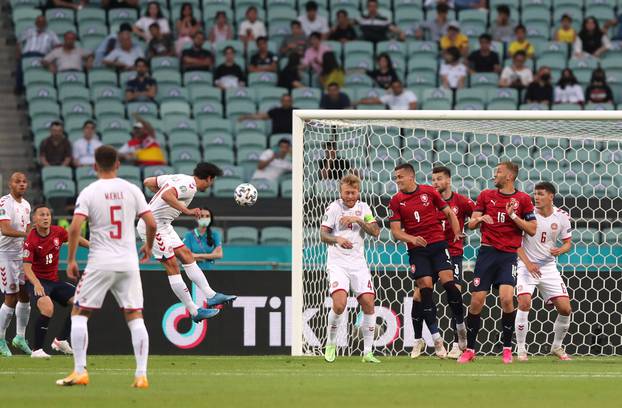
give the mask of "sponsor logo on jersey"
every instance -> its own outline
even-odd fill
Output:
[[[480,283],[480,278],[474,278],[473,283],[475,287],[478,287]]]
[[[555,231],[556,230],[558,229],[558,224],[556,223],[552,223],[551,226],[551,230]]]
[[[400,202],[401,207],[402,206],[406,206],[406,203],[404,202]]]

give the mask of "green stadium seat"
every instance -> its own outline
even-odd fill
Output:
[[[84,102],[88,103],[90,99],[89,90],[85,87],[81,85],[74,86],[65,86],[59,89],[58,96],[59,101],[62,103],[69,100],[80,100]]]
[[[99,119],[105,116],[114,117],[123,117],[125,109],[123,104],[121,102],[113,100],[103,100],[95,104],[95,118]]]
[[[55,21],[64,21],[73,23],[75,18],[75,13],[73,9],[65,8],[50,8],[45,11],[45,16],[48,24]]]
[[[194,85],[207,85],[211,87],[213,83],[213,75],[211,72],[203,71],[188,71],[183,74],[183,81],[184,85],[188,87],[188,86],[192,85],[191,91],[193,87],[194,89]]]
[[[488,94],[486,89],[479,88],[475,88],[471,89],[468,88],[464,89],[460,89],[456,91],[456,104],[467,103],[475,103],[485,105],[488,98]]]
[[[188,117],[187,115],[169,114],[164,118],[163,123],[163,128],[166,133],[169,134],[173,131],[178,129],[185,130],[190,130],[196,133],[198,130],[197,125],[195,120]]]
[[[183,148],[176,148],[171,150],[169,157],[170,162],[173,166],[186,165],[195,165],[202,160],[201,155],[198,149],[194,148],[181,147]]]
[[[233,127],[230,120],[222,119],[205,118],[201,119],[198,119],[199,128],[200,132],[210,131],[217,131],[217,130],[229,133],[233,133]]]
[[[561,103],[557,104],[553,104],[552,106],[552,110],[557,111],[579,110],[582,110],[582,106],[578,104],[568,103]]]
[[[243,148],[238,150],[237,155],[237,165],[242,166],[256,166],[259,160],[260,156],[264,149],[250,148]]]
[[[519,108],[519,110],[549,110],[549,106],[546,104],[535,103],[532,103],[528,104],[521,104]]]
[[[497,74],[493,73],[477,73],[470,76],[470,85],[472,88],[476,88],[497,89],[498,85],[499,78]]]
[[[61,39],[66,32],[72,32],[77,33],[78,31],[76,25],[72,22],[64,20],[57,20],[48,22],[47,29],[52,32],[54,32]]]
[[[169,146],[171,150],[178,148],[193,148],[198,150],[200,144],[198,136],[194,131],[190,130],[173,130],[169,135]]]
[[[483,103],[479,102],[460,102],[455,105],[454,109],[457,110],[485,110],[485,106]],[[427,109],[431,109],[433,108],[427,107],[425,108]]]
[[[127,165],[123,165],[119,167],[117,172],[118,176],[129,181],[135,182],[138,181],[140,185],[142,185],[142,181],[141,177],[140,168],[136,166]]]
[[[615,110],[615,108],[614,104],[610,103],[589,103],[585,105],[585,110],[604,110],[608,111],[611,110]]]
[[[59,105],[55,101],[45,100],[33,100],[29,105],[28,109],[30,118],[33,120],[40,116],[47,115],[52,115],[59,119],[60,113]]]
[[[145,179],[151,177],[155,177],[168,174],[172,174],[176,171],[173,167],[169,166],[148,166],[144,168],[143,172],[143,176]]]
[[[441,101],[446,102],[451,106],[452,98],[452,91],[441,88],[436,88],[434,89],[428,89],[424,91],[423,95],[422,102],[424,106],[434,101]]]
[[[232,227],[228,228],[227,233],[227,238],[226,243],[232,245],[257,245],[258,241],[258,230],[253,227],[249,227],[240,226],[236,227]]]
[[[278,87],[262,87],[260,92],[257,92],[255,96],[255,101],[260,104],[266,102],[272,102],[273,104],[275,101],[278,106],[281,98],[284,94],[288,94],[288,90],[286,88]]]
[[[270,22],[270,25],[274,24],[279,25],[288,25],[292,20],[296,20],[298,18],[298,14],[292,5],[286,3],[282,3],[267,7],[268,18]]]
[[[204,160],[218,165],[234,165],[234,154],[232,149],[228,147],[222,146],[211,146],[204,150]]]
[[[119,102],[119,103],[123,101],[123,91],[119,88],[113,85],[96,85],[90,87],[90,100],[96,104],[102,102]]]
[[[76,100],[70,99],[62,104],[62,115],[65,120],[67,120],[71,117],[76,117],[93,118],[93,110],[90,102],[82,100]]]
[[[292,180],[290,179],[285,179],[287,180],[282,180],[280,186],[281,196],[284,198],[291,198],[292,196]]]
[[[257,98],[254,89],[248,88],[237,88],[235,89],[230,89],[225,92],[225,103],[227,104],[236,101],[250,102],[255,103]]]
[[[144,117],[151,118],[157,118],[158,108],[156,104],[152,102],[131,102],[127,104],[128,115],[130,118],[133,113],[137,113]]]
[[[77,11],[77,21],[79,25],[98,23],[106,24],[106,12],[100,8],[87,7]]]
[[[402,28],[409,28],[415,24],[424,20],[423,12],[420,5],[409,3],[404,2],[399,4],[395,4],[395,16],[394,23]]]
[[[115,25],[119,25],[122,23],[126,22],[131,24],[135,23],[138,19],[138,15],[137,10],[130,8],[115,8],[108,11],[108,21],[111,26]]]
[[[211,101],[215,103],[222,104],[222,91],[218,88],[208,85],[200,84],[194,85],[189,86],[189,97],[192,102],[195,103],[199,101]]]
[[[181,86],[182,82],[182,78],[180,73],[176,71],[168,70],[160,70],[153,73],[152,77],[156,80],[159,86],[167,84],[176,85]]]
[[[45,85],[54,86],[54,76],[48,71],[41,70],[37,70],[33,69],[34,70],[29,70],[24,72],[24,81],[26,88],[27,88],[33,85]]]
[[[246,131],[237,135],[236,138],[236,148],[240,149],[242,148],[265,149],[266,147],[267,139],[264,133],[260,131],[254,130]]]
[[[253,72],[248,75],[248,86],[255,89],[258,87],[268,86],[272,87],[276,86],[277,82],[277,74],[270,72]]]
[[[513,103],[515,107],[519,100],[518,90],[511,88],[497,88],[488,90],[487,99],[488,103],[503,102],[509,102]]]
[[[130,129],[131,131],[131,126],[128,120],[123,117],[103,117],[98,119],[98,131],[115,130],[121,130],[126,131],[129,136]]]
[[[254,185],[258,192],[258,196],[264,198],[274,198],[278,197],[278,185],[276,181],[263,179],[253,179],[250,183]]]
[[[224,174],[217,179],[242,179],[243,177],[244,172],[242,167],[237,166],[229,164],[225,164],[218,167],[222,168],[221,169],[223,173]]]
[[[261,229],[260,244],[263,245],[287,245],[291,244],[291,239],[292,233],[290,228],[284,227],[272,226],[274,227],[265,227]]]
[[[84,166],[80,167],[76,167],[76,180],[79,182],[84,180],[88,180],[90,182],[97,180],[97,174],[93,167],[91,166]]]
[[[56,75],[55,80],[57,87],[61,88],[65,86],[81,85],[86,88],[86,76],[84,73],[80,72],[66,71],[68,72],[61,72]]]
[[[178,58],[172,57],[163,56],[161,57],[153,57],[150,61],[150,66],[151,70],[155,75],[155,72],[161,71],[165,70],[178,72],[180,67],[180,62]]]
[[[233,197],[235,189],[239,184],[243,183],[243,180],[240,178],[228,178],[224,179],[220,178],[217,178],[212,189],[214,194],[214,197],[229,198]]]
[[[92,69],[88,75],[88,85],[92,88],[98,86],[104,86],[117,87],[117,77],[116,73],[107,69]]]
[[[111,145],[117,149],[124,145],[125,143],[129,141],[130,137],[129,132],[122,130],[109,130],[102,132],[102,143],[109,145]]]
[[[186,117],[190,116],[191,109],[189,104],[187,102],[179,101],[164,101],[160,107],[160,112],[162,117],[164,118],[170,115],[178,114]]]
[[[57,93],[56,89],[52,86],[46,85],[34,85],[26,88],[26,99],[29,103],[34,100],[44,100],[57,101]]]
[[[195,118],[208,117],[223,118],[223,108],[221,102],[216,102],[209,100],[204,100],[193,104],[193,115]]]
[[[382,53],[386,53],[390,55],[392,59],[398,57],[405,58],[407,55],[407,47],[406,43],[392,40],[393,41],[384,41],[377,43],[376,48],[376,56]]]
[[[515,110],[517,109],[517,105],[516,103],[509,100],[495,100],[497,101],[490,102],[487,107],[487,110]]]
[[[76,186],[73,180],[69,179],[54,179],[43,183],[43,193],[46,199],[61,198],[68,198],[76,196]]]
[[[188,93],[187,89],[179,85],[168,84],[158,85],[156,100],[159,103],[164,103],[172,101],[180,101],[185,102],[189,100]]]
[[[72,170],[70,167],[62,166],[46,166],[41,169],[41,176],[43,182],[47,182],[53,180],[72,180],[73,178]]]
[[[232,119],[236,119],[240,116],[248,114],[256,113],[256,107],[255,103],[248,101],[233,101],[233,102],[226,104],[226,114],[227,118]]]
[[[231,134],[221,131],[209,131],[203,132],[202,137],[202,145],[204,148],[206,150],[212,147],[223,147],[232,148],[234,143],[233,142],[233,138]]]

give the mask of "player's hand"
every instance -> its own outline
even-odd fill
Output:
[[[186,215],[191,216],[196,218],[200,218],[201,214],[201,209],[199,208],[194,208],[192,209],[187,209],[187,211],[185,213]]]
[[[540,268],[537,264],[529,262],[529,263],[526,264],[526,266],[529,272],[534,278],[538,278],[538,280],[541,276]]]
[[[553,256],[558,256],[562,254],[562,252],[561,248],[557,247],[554,247],[550,249],[550,254]]]
[[[479,221],[488,224],[493,224],[494,222],[491,216],[487,214],[485,214],[479,218]]]
[[[140,263],[145,263],[151,258],[152,254],[152,248],[147,246],[146,244],[141,247],[139,251]]]
[[[340,222],[341,226],[345,227],[349,225],[350,224],[355,224],[359,222],[360,220],[360,218],[355,216],[344,216],[340,218]]]
[[[342,237],[336,237],[337,245],[345,249],[351,249],[353,248],[353,244],[348,240]]]
[[[459,234],[454,236],[453,242],[456,242],[464,240],[464,238],[467,236],[463,233],[461,233]]]
[[[67,262],[67,267],[66,274],[69,279],[73,281],[77,281],[79,273],[79,268],[77,263],[75,260],[71,260]]]
[[[34,287],[34,292],[37,297],[41,297],[46,296],[44,289],[40,282],[38,282],[33,285]]]
[[[427,246],[427,241],[423,238],[420,236],[415,236],[410,239],[410,242],[413,246],[418,247],[423,247]]]
[[[510,217],[514,214],[514,206],[512,201],[511,201],[507,203],[506,202],[506,207],[505,207],[507,215]]]

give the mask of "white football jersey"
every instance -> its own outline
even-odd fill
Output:
[[[149,206],[153,214],[158,225],[170,225],[181,213],[167,204],[161,197],[165,190],[172,188],[175,190],[178,200],[188,207],[197,191],[194,177],[182,174],[175,174],[173,175],[163,175],[156,178],[157,185],[159,190],[150,201]]]
[[[25,232],[30,224],[30,214],[31,208],[29,203],[23,198],[18,203],[10,193],[0,198],[0,221],[8,220],[12,228],[16,230]],[[19,238],[3,236],[0,231],[0,256],[7,256],[20,258],[23,247],[24,238]]]
[[[533,237],[524,233],[522,246],[526,254],[530,261],[540,264],[545,264],[551,262],[555,262],[555,257],[550,254],[550,249],[554,247],[559,240],[563,240],[571,238],[571,225],[569,215],[564,211],[554,206],[552,215],[546,217],[542,216],[536,208],[537,229],[536,233]]]
[[[88,268],[93,270],[116,271],[139,271],[139,262],[136,248],[135,225],[135,219],[150,210],[141,190],[137,186],[119,178],[112,179],[100,179],[87,186],[78,196],[74,213],[86,216],[89,220],[90,238],[90,245],[88,259]]]
[[[357,265],[367,265],[364,247],[364,237],[365,233],[361,227],[357,224],[351,224],[346,226],[342,226],[339,221],[344,216],[354,216],[362,218],[366,222],[376,222],[371,209],[365,202],[357,201],[352,208],[348,208],[340,198],[330,204],[327,208],[322,220],[321,226],[330,228],[335,236],[340,236],[352,242],[353,248],[349,249],[342,248],[338,245],[330,245],[328,248],[328,264],[348,266]]]

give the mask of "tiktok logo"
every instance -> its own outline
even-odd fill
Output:
[[[208,325],[206,320],[196,323],[191,321],[191,327],[187,332],[181,333],[178,328],[180,322],[185,319],[190,319],[190,314],[182,303],[176,303],[167,309],[162,320],[162,327],[164,334],[169,341],[179,348],[184,349],[190,349],[195,347],[203,341],[207,333]],[[198,290],[196,285],[192,283],[192,298],[197,305],[203,305],[206,299],[202,293]]]

